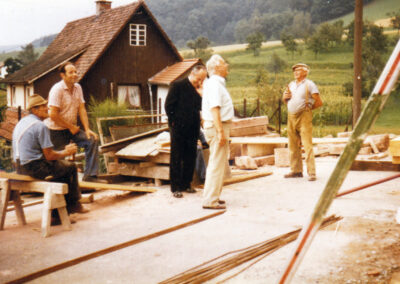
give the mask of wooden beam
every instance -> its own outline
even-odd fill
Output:
[[[111,151],[117,151],[122,148],[139,139],[163,132],[164,131],[168,131],[169,127],[164,127],[158,129],[143,133],[133,136],[129,137],[105,144],[100,147],[100,151],[101,153],[105,153]]]
[[[272,175],[273,173],[269,171],[257,171],[255,172],[243,174],[239,174],[227,179],[225,179],[223,185],[228,185],[236,183],[242,182],[253,179],[266,176]],[[203,188],[204,188],[204,185],[199,185],[196,187]]]
[[[10,281],[6,283],[24,283],[52,273],[75,265],[94,258],[99,257],[124,248],[158,237],[183,228],[190,226],[225,213],[226,210],[221,210],[221,211],[210,214],[187,222],[165,229],[156,232],[148,235],[131,240],[112,246],[78,257],[43,269]]]
[[[80,181],[79,184],[80,188],[91,189],[95,189],[114,190],[118,190],[134,192],[147,192],[149,193],[158,191],[156,190],[158,189],[147,187],[141,187],[131,186],[112,184],[107,184],[91,182]]]

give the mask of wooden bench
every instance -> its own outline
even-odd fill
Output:
[[[3,230],[7,211],[7,206],[12,199],[19,225],[26,225],[26,221],[19,192],[40,192],[44,194],[44,198],[42,214],[42,237],[50,237],[51,214],[52,209],[57,209],[64,229],[69,230],[72,228],[66,207],[66,203],[64,195],[68,193],[68,184],[39,180],[35,179],[29,176],[11,173],[0,172],[0,230]]]

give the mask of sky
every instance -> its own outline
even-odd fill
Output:
[[[59,33],[68,22],[81,18],[87,17],[95,14],[96,10],[95,0],[0,0],[0,46],[9,45],[25,45],[43,36]],[[129,4],[136,0],[112,0],[112,8]]]

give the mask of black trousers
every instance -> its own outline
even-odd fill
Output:
[[[184,191],[189,188],[193,177],[195,167],[197,146],[198,132],[194,131],[182,131],[181,129],[177,129],[173,127],[170,127],[171,144],[170,163],[170,176],[171,192]]]
[[[28,175],[35,178],[40,179],[44,179],[49,176],[53,177],[50,181],[54,181],[68,184],[68,192],[65,196],[67,207],[69,213],[69,208],[74,206],[78,202],[81,197],[81,192],[79,188],[77,170],[76,166],[74,163],[63,160],[58,160],[50,161],[43,159],[39,159],[20,166],[19,173]]]

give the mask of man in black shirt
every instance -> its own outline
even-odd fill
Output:
[[[197,192],[189,186],[193,176],[196,158],[197,142],[199,134],[200,126],[201,96],[203,82],[207,75],[206,68],[202,65],[197,65],[192,70],[188,77],[173,83],[168,93],[165,104],[165,108],[168,118],[168,123],[170,128],[171,144],[170,167],[170,174],[171,190],[174,197],[179,198],[183,197],[182,192],[185,191],[191,193]]]

